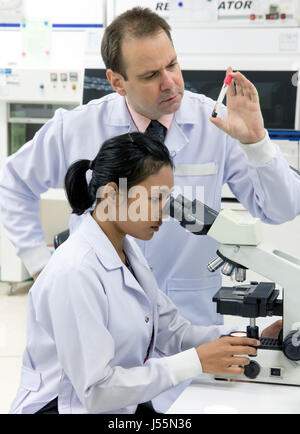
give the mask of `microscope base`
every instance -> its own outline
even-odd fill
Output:
[[[232,376],[216,376],[215,379],[227,379],[247,381],[288,385],[300,386],[300,363],[288,360],[281,350],[272,350],[258,349],[256,357],[251,357],[251,361],[256,362],[259,366],[260,370],[256,378],[250,378],[243,374]]]

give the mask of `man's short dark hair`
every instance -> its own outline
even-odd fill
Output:
[[[125,80],[127,80],[125,64],[122,54],[121,46],[123,41],[128,38],[136,39],[157,34],[159,31],[163,30],[167,35],[172,43],[171,33],[171,27],[163,18],[149,9],[149,8],[136,7],[127,11],[115,18],[111,24],[106,29],[102,40],[101,51],[102,57],[106,67],[106,69],[110,69],[122,75]]]

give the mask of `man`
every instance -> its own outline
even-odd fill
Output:
[[[98,152],[100,144],[110,137],[137,130],[142,132],[157,133],[159,124],[149,122],[158,120],[165,128],[165,143],[175,155],[175,184],[182,189],[203,187],[205,203],[216,210],[220,210],[222,185],[227,182],[232,191],[245,207],[254,215],[269,223],[280,223],[293,219],[300,211],[300,178],[288,166],[276,145],[271,142],[264,127],[256,89],[241,73],[233,73],[230,67],[226,72],[232,74],[235,85],[231,84],[227,97],[227,113],[223,106],[220,118],[210,118],[215,103],[204,96],[184,91],[184,83],[171,37],[169,25],[159,16],[146,9],[136,8],[121,15],[106,29],[102,44],[102,56],[107,68],[107,77],[116,93],[112,94],[71,111],[58,110],[53,119],[43,126],[33,139],[7,161],[1,173],[0,186],[2,217],[7,234],[31,274],[36,275],[48,261],[49,257],[38,216],[38,202],[40,194],[50,187],[58,187],[63,184],[65,173],[72,162],[81,158],[93,159]],[[217,243],[207,237],[198,237],[186,232],[173,220],[163,225],[151,242],[139,243],[154,273],[160,287],[177,305],[183,315],[195,324],[222,324],[222,318],[215,313],[215,307],[211,300],[221,283],[221,274],[209,274],[205,266],[216,255]],[[159,402],[158,409],[164,412],[172,402],[168,395],[163,405]]]

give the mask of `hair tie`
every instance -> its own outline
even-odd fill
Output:
[[[94,160],[90,160],[89,165],[89,170],[93,170],[94,164]]]

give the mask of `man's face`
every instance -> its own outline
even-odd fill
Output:
[[[170,40],[163,30],[154,35],[138,39],[127,39],[122,42],[122,56],[127,76],[127,80],[121,79],[119,83],[121,88],[114,89],[122,95],[126,95],[129,103],[134,110],[143,115],[151,119],[157,119],[166,114],[174,113],[180,106],[184,90],[184,83],[180,68],[174,48]]]

